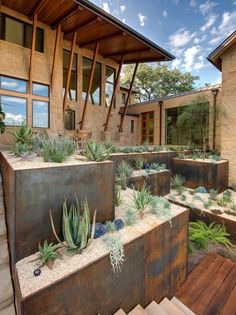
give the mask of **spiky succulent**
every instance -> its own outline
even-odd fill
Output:
[[[133,171],[133,169],[126,161],[122,160],[122,161],[118,163],[117,168],[117,172],[118,180],[121,186],[121,188],[125,190],[127,187],[127,179],[132,175]]]
[[[110,221],[106,221],[105,225],[108,232],[112,233],[116,231],[116,227],[114,223],[115,222]]]
[[[136,191],[134,190],[133,195],[132,202],[130,206],[131,208],[135,209],[138,213],[141,219],[143,219],[145,211],[147,207],[150,203],[153,197],[151,193],[149,188],[148,188],[145,183],[140,190],[141,191]],[[134,187],[132,188],[134,189]]]
[[[144,161],[143,156],[142,158],[141,156],[137,158],[134,162],[134,164],[135,168],[141,170],[142,169],[144,165]]]
[[[75,197],[75,204],[73,201],[68,212],[67,201],[64,201],[63,206],[62,229],[64,241],[63,243],[59,238],[56,232],[51,212],[50,211],[50,216],[52,228],[55,236],[58,242],[64,246],[67,250],[73,253],[79,253],[83,250],[90,245],[94,237],[95,229],[96,213],[96,209],[95,211],[93,219],[92,227],[90,229],[90,213],[87,201],[86,199],[82,202],[80,207],[77,197]]]
[[[42,263],[42,266],[47,265],[49,269],[52,269],[54,261],[61,256],[56,252],[61,246],[61,244],[52,245],[54,244],[50,243],[50,245],[46,239],[43,244],[44,245],[39,244],[39,251],[38,256]]]
[[[121,203],[121,186],[116,184],[115,187],[115,206],[119,206]]]
[[[26,144],[27,143],[31,143],[32,139],[32,132],[31,127],[29,127],[24,121],[21,126],[13,131],[13,135],[16,143]]]
[[[111,147],[107,148],[103,145],[98,144],[93,141],[89,141],[91,142],[87,142],[85,147],[85,151],[83,151],[80,153],[88,159],[88,160],[93,161],[99,162],[107,160],[112,152],[113,148],[114,147]]]
[[[125,216],[125,224],[129,226],[132,226],[136,221],[136,219],[134,211],[130,208],[129,207],[126,211]]]

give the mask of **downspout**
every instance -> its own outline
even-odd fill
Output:
[[[213,150],[215,150],[216,146],[216,122],[217,110],[216,106],[217,96],[219,90],[216,88],[215,88],[211,90],[213,95]]]
[[[159,145],[163,144],[162,143],[162,110],[163,100],[160,100],[159,103],[159,107],[160,113],[159,118],[160,116],[159,121]]]

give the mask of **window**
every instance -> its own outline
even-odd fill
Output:
[[[154,112],[147,112],[141,114],[141,129],[142,139],[142,143],[153,144],[154,140]]]
[[[6,40],[7,41],[27,48],[31,48],[33,27],[32,25],[26,23],[1,13],[0,18],[0,39]],[[43,53],[44,49],[44,33],[43,29],[39,28],[37,28],[36,35],[36,51],[41,52]]]
[[[122,92],[121,95],[121,101],[122,105],[125,105],[126,101],[126,93]]]
[[[33,95],[47,97],[49,97],[49,86],[47,85],[37,83],[33,83]]]
[[[75,111],[73,110],[66,110],[65,115],[65,129],[68,130],[75,130]]]
[[[95,105],[101,105],[101,64],[97,62],[95,68],[94,76],[91,90],[89,98],[90,102]],[[82,94],[83,100],[85,100],[89,82],[91,69],[92,62],[93,61],[84,57],[83,60],[83,89]]]
[[[105,91],[105,102],[106,107],[109,107],[110,105],[111,99],[114,91],[114,87],[115,81],[116,70],[108,66],[106,66],[106,74]],[[115,108],[115,103],[114,101],[113,107]]]
[[[49,103],[45,101],[33,100],[32,103],[32,107],[33,119],[32,126],[38,128],[49,128]]]
[[[69,99],[72,101],[76,101],[77,99],[77,54],[74,54],[73,59],[71,75],[69,90]],[[63,51],[63,93],[65,93],[66,83],[68,71],[70,56],[70,51],[64,50]]]
[[[28,89],[27,85],[27,81],[19,79],[17,79],[5,76],[0,76],[0,88],[6,90],[18,92],[23,93],[27,93],[27,89]]]
[[[10,96],[0,95],[0,102],[2,109],[6,116],[4,121],[6,125],[13,126],[20,126],[23,122],[27,121],[27,99],[23,98],[15,97]]]
[[[134,120],[131,120],[131,133],[134,133]]]

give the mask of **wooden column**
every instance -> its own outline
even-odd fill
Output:
[[[66,102],[69,89],[71,77],[71,73],[72,69],[73,61],[74,54],[76,41],[77,35],[77,34],[75,31],[73,34],[73,39],[72,39],[70,55],[68,71],[67,73],[66,84],[64,96],[63,103],[63,118],[64,120],[65,112]]]
[[[139,63],[137,62],[135,65],[133,76],[131,81],[130,86],[127,97],[126,102],[125,104],[123,113],[121,114],[121,118],[119,128],[119,130],[117,131],[122,132],[123,124],[124,120],[127,110],[129,102],[130,97],[132,90],[135,79],[135,78],[138,68]]]
[[[31,47],[30,57],[29,74],[29,94],[32,94],[32,79],[33,69],[35,53],[36,40],[37,24],[37,13],[34,13],[33,24],[32,42]]]
[[[61,30],[61,24],[58,24],[56,34],[56,36],[54,50],[53,62],[52,66],[51,81],[51,90],[53,93],[54,81],[55,75],[56,63],[56,59],[59,47],[60,42]]]
[[[122,68],[122,67],[124,60],[124,56],[122,56],[121,59],[119,66],[119,67],[115,83],[113,92],[111,100],[109,109],[107,115],[106,121],[105,124],[104,131],[107,131],[110,117],[111,112],[113,104],[114,104],[116,94],[118,87],[118,85],[119,81]]]
[[[160,113],[159,118],[159,138],[160,136],[159,141],[159,145],[163,144],[162,143],[162,108],[163,102],[161,99],[159,102],[159,110],[160,108],[159,115]]]
[[[92,86],[92,84],[94,76],[95,69],[98,52],[99,46],[99,42],[97,42],[95,48],[94,53],[91,70],[90,75],[89,83],[88,86],[85,100],[84,105],[81,122],[80,126],[80,130],[82,130],[84,126],[84,123],[87,110],[88,102]]]

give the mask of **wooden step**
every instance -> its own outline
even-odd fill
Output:
[[[171,300],[171,302],[177,306],[180,310],[183,310],[181,311],[185,313],[183,314],[190,315],[196,315],[195,313],[191,311],[188,307],[175,297],[174,296]]]
[[[147,315],[146,311],[142,308],[142,306],[138,304],[132,311],[127,314],[130,315]]]
[[[113,314],[114,315],[126,315],[126,313],[122,310],[124,309],[119,309],[118,311]]]
[[[179,309],[176,305],[166,298],[164,298],[159,304],[161,307],[162,308],[165,310],[168,315],[185,315],[185,313]]]
[[[145,310],[147,314],[148,315],[168,315],[168,313],[167,313],[162,309],[160,305],[159,305],[154,301],[150,303],[145,309]]]

